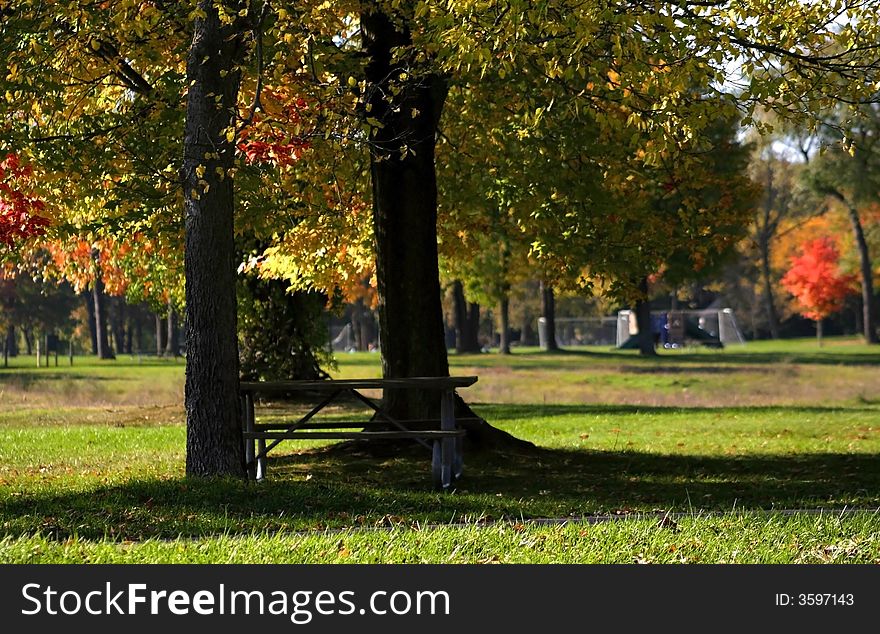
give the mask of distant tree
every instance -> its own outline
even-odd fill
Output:
[[[833,239],[826,237],[810,241],[803,245],[801,254],[792,258],[790,268],[781,281],[784,288],[795,297],[801,309],[801,314],[817,322],[817,341],[822,345],[822,320],[842,308],[845,297],[853,292],[854,275],[841,274],[839,265],[840,255]]]

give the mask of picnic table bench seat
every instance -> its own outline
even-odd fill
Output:
[[[474,376],[424,377],[381,379],[374,378],[360,379],[246,382],[240,382],[243,434],[248,475],[253,479],[262,480],[266,474],[266,458],[269,451],[285,440],[331,439],[336,440],[413,440],[430,450],[432,455],[432,479],[435,487],[440,490],[448,489],[463,472],[463,438],[466,432],[459,427],[455,415],[455,390],[473,385],[478,379]],[[379,404],[359,390],[413,389],[435,391],[439,394],[440,419],[397,419],[389,415]],[[299,394],[321,399],[310,411],[294,422],[257,423],[255,416],[255,396],[260,395],[280,395]],[[343,395],[348,395],[360,402],[373,413],[371,421],[318,421],[313,418],[322,410]]]

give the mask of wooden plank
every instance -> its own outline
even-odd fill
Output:
[[[368,428],[372,426],[378,426],[387,427],[387,423],[383,421],[367,420],[355,421],[346,420],[342,421],[312,421],[296,426],[295,429]],[[441,429],[440,419],[395,419],[404,426],[413,425],[430,425],[436,429]],[[291,428],[292,423],[288,421],[280,421],[276,422],[254,424],[254,429],[258,431],[264,431],[276,429],[282,429],[286,430]],[[476,417],[455,418],[457,424],[463,421],[470,421],[474,422],[482,420]]]
[[[261,439],[269,440],[275,439],[285,440],[294,439],[306,440],[310,439],[350,439],[355,438],[378,439],[416,439],[421,438],[431,440],[441,438],[451,438],[466,436],[466,430],[436,430],[414,431],[321,431],[308,432],[300,430],[289,431],[243,432],[243,438],[252,440]]]
[[[348,379],[308,381],[278,381],[256,382],[241,382],[240,387],[241,392],[272,393],[322,391],[331,391],[343,389],[443,389],[468,387],[478,381],[478,376],[457,376],[455,377],[417,377],[393,379]]]

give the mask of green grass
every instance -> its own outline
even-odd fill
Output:
[[[0,561],[448,562],[722,562],[880,562],[880,518],[873,512],[848,513],[843,510],[880,508],[880,350],[843,338],[818,349],[814,340],[752,343],[740,349],[670,351],[655,360],[605,348],[549,354],[521,349],[511,356],[467,355],[450,357],[453,374],[478,374],[479,383],[461,392],[490,423],[538,445],[534,451],[522,453],[466,453],[465,476],[451,495],[430,491],[429,456],[420,448],[366,455],[316,443],[280,446],[264,483],[188,480],[183,476],[185,433],[180,405],[182,362],[77,359],[74,368],[39,368],[20,358],[0,374]],[[376,354],[341,355],[339,377],[378,376]],[[575,520],[596,515],[635,517],[645,518],[587,524]],[[778,509],[826,509],[823,515],[780,515]],[[537,518],[571,518],[568,525],[534,523]],[[285,407],[258,411],[263,418],[285,416]],[[675,522],[657,522],[665,512],[675,513]]]

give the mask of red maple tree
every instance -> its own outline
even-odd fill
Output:
[[[16,241],[43,234],[50,221],[40,214],[45,208],[44,202],[38,198],[26,193],[28,182],[34,175],[29,165],[22,166],[16,154],[8,154],[0,163],[0,244],[12,248]]]
[[[781,281],[784,288],[795,297],[801,308],[801,314],[817,322],[817,336],[821,344],[821,327],[823,319],[841,309],[846,296],[853,292],[856,276],[841,273],[839,267],[840,254],[833,239],[828,236],[805,242],[799,255],[791,258],[791,266]]]

